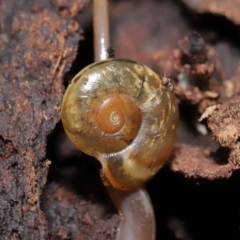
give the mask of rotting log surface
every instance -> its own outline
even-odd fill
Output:
[[[53,6],[49,1],[37,1],[14,0],[10,1],[1,1],[0,18],[1,29],[0,38],[0,157],[0,239],[48,239],[48,232],[46,219],[40,208],[40,199],[47,177],[50,161],[46,159],[46,147],[47,135],[52,131],[60,118],[59,113],[63,91],[62,80],[64,74],[70,67],[76,55],[79,40],[78,23],[73,27],[73,18],[63,19],[57,14],[57,6]]]

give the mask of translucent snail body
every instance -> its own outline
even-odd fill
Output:
[[[147,67],[136,62],[123,59],[109,59],[91,64],[78,73],[73,79],[66,92],[62,104],[62,120],[64,128],[68,136],[71,140],[79,149],[87,154],[96,157],[101,163],[103,168],[102,172],[105,179],[116,188],[123,190],[128,190],[135,189],[141,186],[148,180],[152,178],[168,158],[172,150],[177,133],[179,118],[178,108],[175,96],[171,89],[165,85],[160,76]]]

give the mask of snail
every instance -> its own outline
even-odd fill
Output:
[[[176,98],[172,90],[163,82],[162,78],[146,66],[130,60],[110,58],[102,61],[91,64],[78,73],[73,79],[65,93],[62,105],[62,122],[65,130],[70,140],[83,152],[94,157],[100,161],[103,167],[102,172],[104,178],[112,185],[116,188],[122,190],[129,190],[138,188],[154,176],[163,165],[168,158],[172,150],[178,127],[178,110]]]
[[[146,66],[128,59],[107,58],[106,50],[109,44],[109,38],[107,4],[107,0],[94,0],[94,16],[95,62],[81,70],[72,80],[64,95],[61,108],[62,123],[66,134],[76,147],[85,153],[94,157],[100,161],[102,165],[101,175],[104,183],[114,203],[120,214],[121,219],[116,236],[116,240],[155,240],[155,225],[154,212],[148,194],[143,185],[155,175],[167,160],[173,148],[178,129],[179,115],[177,102],[168,79],[163,75],[159,75]]]

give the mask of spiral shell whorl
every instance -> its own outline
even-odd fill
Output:
[[[62,117],[63,125],[68,136],[77,147],[85,153],[95,157],[103,164],[103,174],[114,187],[121,189],[132,189],[141,185],[158,171],[170,155],[176,136],[178,125],[179,116],[177,103],[173,92],[165,86],[163,84],[160,77],[150,69],[145,66],[132,61],[121,59],[109,59],[92,64],[77,74],[74,78],[66,91],[62,105]]]
[[[126,109],[125,104],[123,100],[119,97],[110,97],[103,102],[99,108],[99,111],[97,115],[97,121],[99,128],[100,129],[104,132],[109,134],[113,134],[121,130],[125,123],[125,114],[122,112],[127,110]]]

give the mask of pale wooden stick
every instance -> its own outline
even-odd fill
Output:
[[[108,55],[107,50],[109,47],[109,19],[108,8],[108,4],[107,0],[94,0],[93,3],[94,3],[93,8],[93,18],[94,38],[94,55],[95,61],[103,60],[108,58]]]

